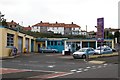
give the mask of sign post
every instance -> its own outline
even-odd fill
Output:
[[[104,41],[104,18],[98,18],[97,21],[97,42],[98,42],[102,43],[100,45],[100,55],[101,53],[101,48],[102,44]]]

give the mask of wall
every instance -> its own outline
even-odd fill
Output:
[[[26,43],[26,40],[24,39],[29,38],[29,50],[28,51],[31,52],[31,39],[34,39],[34,41],[35,41],[35,38],[31,36],[28,35],[26,35],[22,33],[19,33],[19,32],[5,28],[0,28],[0,33],[1,35],[0,35],[0,44],[1,46],[0,46],[0,57],[8,57],[9,56],[10,50],[13,47],[7,46],[7,33],[12,34],[14,35],[14,45],[16,48],[18,48],[18,36],[23,37],[23,45],[22,48],[23,50],[22,51],[24,51],[24,48],[25,48],[25,43]],[[35,46],[34,46],[34,50],[35,50]],[[35,43],[35,42],[34,43]]]

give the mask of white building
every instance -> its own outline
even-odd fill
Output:
[[[72,24],[56,23],[58,22],[54,23],[47,23],[49,22],[45,23],[44,24],[41,20],[41,22],[32,26],[32,30],[30,31],[36,32],[40,32],[44,33],[51,32],[58,34],[67,35],[80,35],[81,33],[81,27],[75,24],[74,25],[72,21]]]

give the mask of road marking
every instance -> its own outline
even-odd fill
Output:
[[[24,72],[28,70],[25,70],[17,69],[7,68],[0,68],[0,74],[6,74],[11,73]]]
[[[88,69],[84,69],[84,71],[88,71]]]
[[[73,70],[69,70],[72,72],[78,71],[75,69]]]
[[[92,66],[93,68],[97,66]]]
[[[84,68],[80,68],[77,70],[82,70]]]
[[[86,67],[88,69],[92,67]]]
[[[106,66],[107,65],[109,64],[102,64]]]
[[[55,67],[55,65],[50,65],[47,67],[51,68]]]
[[[39,78],[43,80],[45,79],[54,78],[62,76],[64,76],[69,75],[74,73],[72,73],[60,72],[56,73],[54,73],[41,76],[41,75],[30,77],[27,79],[31,78],[29,79],[34,78],[38,79],[36,78],[40,79]]]
[[[51,76],[45,77],[48,78],[53,78],[63,76],[69,75],[74,73],[62,73],[60,74]]]
[[[103,66],[98,66],[98,68],[101,68]]]
[[[83,72],[81,71],[75,71],[78,73]]]

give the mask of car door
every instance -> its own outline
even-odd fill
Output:
[[[94,54],[95,53],[94,49],[90,49],[89,52],[90,54]]]

